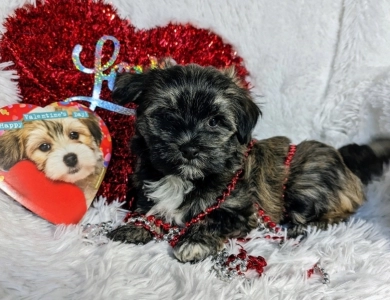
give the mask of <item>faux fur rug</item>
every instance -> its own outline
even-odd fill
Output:
[[[282,246],[261,238],[253,240],[245,246],[251,254],[264,256],[268,263],[263,277],[249,280],[235,279],[230,282],[220,281],[211,270],[211,259],[195,264],[181,264],[172,257],[170,247],[165,243],[150,243],[144,246],[119,244],[100,238],[84,240],[81,226],[54,226],[32,214],[4,194],[0,194],[0,299],[244,299],[389,299],[390,292],[390,172],[367,188],[368,201],[350,222],[335,226],[324,232],[311,231],[306,239],[299,244],[290,240]],[[121,16],[129,18],[134,26],[141,28],[151,28],[171,22],[190,23],[198,27],[211,29],[234,47],[245,62],[256,99],[263,111],[263,116],[255,130],[255,138],[264,138],[275,135],[289,135],[295,143],[305,139],[315,138],[337,146],[350,142],[366,142],[369,136],[390,131],[390,17],[390,1],[376,0],[373,6],[366,0],[293,1],[192,0],[110,0]],[[95,223],[112,220],[116,225],[124,215],[118,202],[107,206],[101,198],[88,212],[83,223]],[[20,100],[17,85],[17,74],[3,69],[8,65],[2,63],[0,73],[0,107]],[[25,4],[27,0],[1,0],[0,5],[0,20],[4,21],[16,8]],[[318,260],[330,275],[330,284],[324,285],[316,274],[307,279],[307,272]]]

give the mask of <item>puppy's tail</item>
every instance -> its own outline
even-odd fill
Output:
[[[367,184],[373,180],[374,178],[382,175],[384,170],[384,166],[389,164],[390,160],[390,138],[384,137],[379,137],[374,139],[366,145],[349,144],[338,149],[346,165],[354,174],[360,178],[363,184]]]

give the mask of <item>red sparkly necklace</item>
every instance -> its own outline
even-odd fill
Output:
[[[221,195],[216,199],[216,203],[197,215],[188,222],[186,222],[184,227],[180,228],[167,223],[153,215],[147,216],[137,213],[131,212],[127,214],[125,221],[144,228],[154,235],[154,240],[158,242],[163,241],[168,241],[173,248],[176,245],[180,237],[193,225],[200,222],[209,214],[221,206],[235,189],[238,181],[244,170],[240,168],[235,174],[231,181]],[[235,275],[244,276],[244,272],[250,269],[255,270],[260,276],[263,272],[263,269],[267,264],[264,258],[260,256],[255,257],[247,254],[246,250],[240,245],[240,249],[238,255],[229,255],[223,251],[214,258],[217,262],[218,268],[214,268],[219,274],[222,279],[230,279]],[[272,221],[270,217],[266,215],[264,211],[255,204],[258,209],[258,220],[260,229],[267,229],[271,233],[276,234],[280,232],[280,228],[276,226],[276,223]],[[296,150],[296,145],[290,145],[288,153],[285,162],[286,169],[289,167]],[[244,161],[246,160],[254,145],[255,139],[249,143],[247,150],[244,155]],[[284,239],[284,235],[274,235],[268,234],[264,237],[275,240],[280,240]],[[287,174],[283,184],[283,190],[285,190],[288,177]],[[246,238],[238,240],[244,242],[251,240]]]
[[[242,168],[237,172],[222,194],[217,199],[216,203],[186,223],[184,228],[179,228],[163,221],[153,216],[147,216],[136,213],[128,213],[125,219],[126,223],[131,223],[143,227],[154,235],[154,240],[158,242],[163,241],[167,241],[173,246],[175,246],[180,236],[186,232],[190,226],[197,223],[202,220],[210,213],[221,206],[221,205],[235,188],[238,180],[243,172]],[[239,247],[238,254],[229,254],[226,248],[212,258],[213,263],[213,268],[218,278],[225,281],[229,281],[237,276],[246,278],[245,272],[252,270],[261,276],[267,264],[266,260],[261,256],[256,257],[248,254],[242,244],[252,239],[250,238],[239,238],[236,244]],[[285,232],[273,222],[269,216],[255,204],[258,211],[258,229],[264,233],[263,237],[272,241],[281,242],[286,238]],[[101,234],[105,234],[112,229],[112,223],[109,222],[96,225],[87,224],[83,231],[87,239]],[[327,284],[330,282],[329,275],[320,264],[320,262],[316,262],[306,275],[308,279],[315,273],[321,274],[323,284]],[[288,179],[288,173],[291,162],[296,151],[296,145],[290,145],[285,161],[286,172],[286,176],[283,182],[283,192],[286,188],[286,184]],[[253,146],[255,141],[251,141],[245,154],[245,159],[247,158]],[[284,199],[284,191],[282,195]],[[166,233],[158,233],[162,231]]]
[[[176,245],[180,236],[184,235],[185,232],[193,225],[200,222],[202,220],[209,214],[220,207],[235,188],[238,181],[243,172],[243,169],[238,169],[235,174],[231,181],[223,192],[221,196],[216,199],[216,203],[194,217],[188,222],[186,222],[184,227],[180,228],[176,226],[173,226],[169,223],[163,222],[163,220],[159,219],[152,215],[147,216],[132,212],[128,213],[125,219],[127,223],[133,223],[134,225],[141,226],[153,234],[154,240],[159,241],[163,240],[169,242],[172,247]],[[247,158],[254,145],[255,141],[253,139],[248,145],[247,149],[244,155],[244,161]],[[162,231],[167,233],[158,233],[158,228],[162,229]]]

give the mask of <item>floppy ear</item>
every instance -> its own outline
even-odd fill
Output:
[[[116,102],[120,104],[126,104],[132,102],[138,104],[137,100],[142,92],[143,90],[145,81],[147,76],[145,73],[137,74],[125,72],[126,73],[118,73],[116,79],[114,87],[112,94],[112,99]]]
[[[4,170],[8,170],[19,161],[23,159],[24,155],[24,146],[20,139],[18,130],[11,130],[6,132],[0,136],[0,169]]]
[[[165,57],[158,61],[158,68],[161,69],[166,69],[174,66],[178,64],[177,63],[173,58],[169,57]]]
[[[251,139],[251,135],[254,128],[261,113],[260,109],[248,95],[243,96],[238,99],[237,120],[237,135],[238,141],[242,144],[247,144]]]
[[[231,79],[236,86],[233,90],[231,90],[233,96],[237,101],[236,111],[237,123],[237,137],[238,141],[242,144],[246,144],[250,142],[251,136],[252,130],[253,130],[261,113],[260,109],[254,102],[251,97],[249,92],[245,86],[243,80],[236,75],[236,69],[232,66],[221,70],[222,74]]]
[[[78,119],[87,126],[95,140],[99,147],[103,138],[103,134],[100,127],[98,118],[94,115],[90,113],[88,113],[89,117],[87,118]]]
[[[122,104],[126,104],[132,102],[139,104],[139,97],[143,91],[146,87],[146,81],[149,75],[149,72],[158,69],[166,69],[177,65],[176,61],[170,57],[165,57],[157,61],[157,65],[155,69],[147,69],[142,73],[132,73],[126,72],[117,74],[112,95],[113,101]]]

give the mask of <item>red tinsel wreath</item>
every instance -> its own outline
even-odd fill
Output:
[[[72,59],[72,50],[78,44],[83,47],[80,57],[82,64],[91,69],[94,65],[96,43],[104,35],[114,36],[120,43],[120,51],[115,63],[125,62],[132,65],[149,66],[151,56],[162,57],[170,56],[182,65],[193,62],[203,65],[212,65],[218,67],[235,66],[238,73],[243,79],[248,73],[242,63],[242,58],[237,55],[231,45],[224,43],[220,37],[206,29],[199,29],[192,26],[171,24],[149,30],[138,30],[127,20],[120,19],[114,7],[101,1],[69,0],[46,0],[37,2],[36,6],[28,5],[16,10],[14,15],[8,18],[5,23],[6,32],[3,36],[0,45],[1,62],[13,61],[14,65],[10,68],[16,69],[20,77],[19,84],[23,102],[43,106],[74,96],[91,96],[94,82],[94,75],[81,72],[75,68]],[[134,117],[122,115],[98,108],[97,112],[108,126],[113,139],[113,150],[111,162],[97,196],[104,196],[110,201],[117,199],[123,201],[132,196],[128,191],[128,176],[133,173],[132,164],[133,158],[129,152],[128,143],[134,132]],[[104,44],[101,63],[107,62],[113,54],[113,44]],[[100,98],[111,101],[109,88],[104,82]]]

